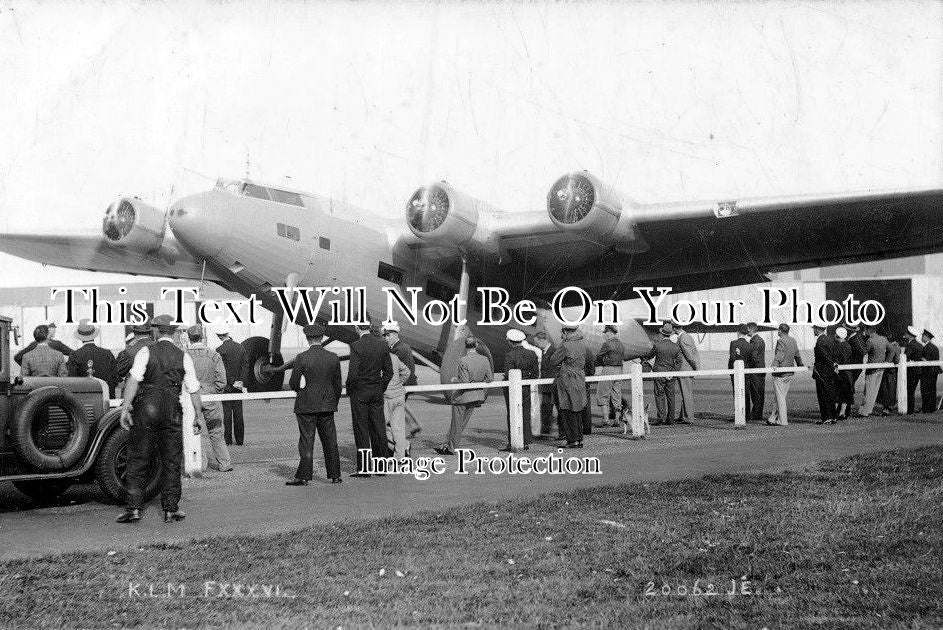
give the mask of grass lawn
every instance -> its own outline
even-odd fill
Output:
[[[424,625],[776,628],[808,627],[837,628],[943,628],[943,447],[852,456],[800,474],[718,476],[688,481],[615,486],[387,519],[355,522],[269,536],[219,538],[126,551],[74,554],[0,563],[0,627],[222,626],[297,627]]]

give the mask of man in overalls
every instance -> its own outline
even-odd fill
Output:
[[[177,329],[170,315],[162,315],[154,318],[152,325],[157,329],[158,341],[142,348],[135,355],[121,407],[121,426],[130,432],[127,467],[128,504],[126,509],[116,520],[120,523],[129,523],[141,520],[143,508],[143,490],[147,480],[152,448],[157,445],[162,468],[162,482],[161,499],[165,522],[181,521],[186,514],[177,507],[181,496],[182,426],[181,391],[184,386],[191,397],[200,427],[205,426],[199,392],[200,385],[191,358],[173,343],[172,336]]]

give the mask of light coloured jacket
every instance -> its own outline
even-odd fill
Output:
[[[192,360],[197,378],[200,384],[199,394],[213,394],[222,393],[226,386],[226,373],[222,357],[217,351],[210,349],[203,343],[192,344],[187,351]],[[222,407],[220,402],[204,402],[202,406],[204,413],[222,413]]]
[[[803,362],[798,349],[797,341],[791,335],[779,335],[775,348],[772,367],[787,367],[802,366]],[[785,376],[792,373],[783,373],[779,376]]]
[[[384,398],[389,399],[393,399],[404,398],[406,393],[404,388],[405,384],[409,379],[412,373],[409,367],[401,361],[395,353],[391,353],[391,360],[393,368],[392,372],[393,374],[392,378],[388,384],[384,393]]]
[[[680,332],[677,343],[680,347],[682,356],[681,365],[680,369],[689,371],[700,369],[701,363],[698,350],[693,336],[686,332]]]
[[[483,356],[472,348],[457,362],[457,382],[464,383],[486,382],[490,383],[493,379],[493,370],[487,357]],[[452,401],[452,405],[480,404],[485,401],[487,395],[484,389],[458,390]]]

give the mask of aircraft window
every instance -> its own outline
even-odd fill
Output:
[[[378,271],[378,276],[379,278],[397,285],[402,285],[404,278],[404,271],[398,268],[383,262],[379,262]]]
[[[300,231],[297,227],[281,223],[277,223],[277,232],[279,236],[285,237],[296,241],[300,241]]]
[[[301,197],[298,193],[284,191],[276,189],[269,189],[273,196],[274,201],[297,206],[304,207],[304,205]]]
[[[271,200],[268,189],[267,188],[252,184],[246,184],[243,190],[243,195],[265,200]]]
[[[329,238],[319,237],[319,245],[321,249],[327,250],[331,250],[331,242]]]

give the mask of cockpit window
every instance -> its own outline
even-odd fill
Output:
[[[246,183],[243,189],[243,195],[265,200],[271,200],[268,189],[264,187]]]
[[[303,207],[304,206],[301,196],[297,193],[279,190],[274,188],[270,190],[273,196],[274,201],[287,204]]]

